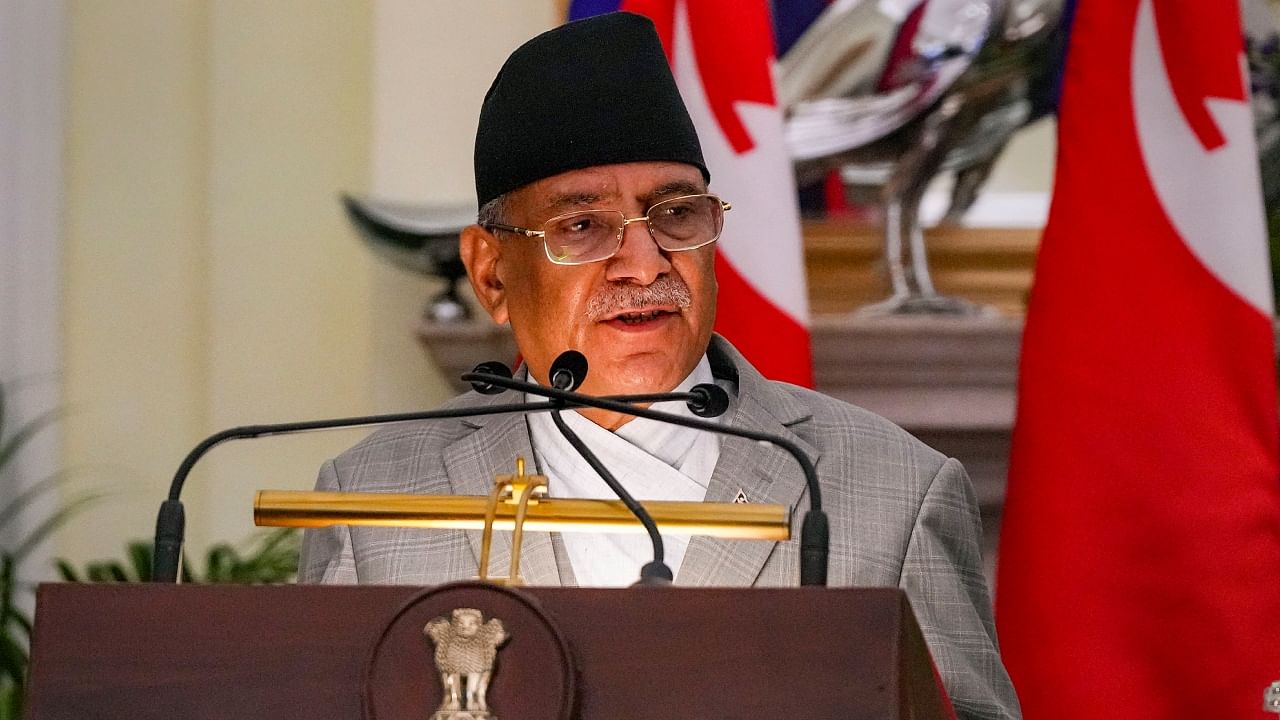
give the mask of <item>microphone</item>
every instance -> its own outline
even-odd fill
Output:
[[[495,375],[507,378],[512,378],[513,374],[510,368],[503,363],[495,361],[488,361],[480,364],[475,367],[473,372],[478,373]],[[504,388],[496,386],[490,383],[480,382],[472,382],[471,385],[476,392],[486,395],[495,395],[504,392]]]
[[[655,522],[645,508],[626,489],[562,418],[561,410],[551,410],[552,420],[561,434],[596,472],[606,484],[641,523],[649,535],[653,551],[653,560],[642,567],[637,585],[669,585],[675,576],[670,568],[664,561],[664,544]],[[553,362],[549,374],[556,389],[564,391],[572,391],[581,385],[586,376],[587,362],[583,354],[575,350],[570,350],[560,354]]]
[[[690,394],[697,396],[687,403],[690,410],[696,415],[704,418],[717,417],[723,414],[728,408],[730,400],[727,391],[713,383],[701,383],[691,388]]]
[[[727,410],[730,402],[728,392],[713,383],[702,383],[694,386],[687,392],[614,395],[605,397],[611,400],[631,404],[650,404],[658,402],[683,401],[693,414],[706,418],[718,417]],[[479,363],[471,372],[462,376],[476,392],[488,395],[500,394],[509,388],[479,378],[491,375],[512,381],[513,373],[509,366],[497,361]],[[585,378],[586,359],[575,351],[567,351],[561,355],[571,352],[577,354],[581,359],[580,369],[574,370],[578,363],[558,365],[553,362],[553,368],[560,371],[569,370],[575,379]],[[574,389],[582,384],[579,379],[577,385],[569,384]],[[573,391],[568,387],[560,389]],[[563,379],[571,375],[562,375]]]
[[[580,387],[586,376],[587,370],[587,360],[581,352],[574,350],[568,350],[559,354],[553,362],[549,373],[551,385],[560,390],[575,391]]]
[[[800,582],[801,586],[826,586],[827,580],[829,545],[829,528],[828,519],[821,505],[821,489],[813,462],[796,444],[785,438],[774,434],[734,427],[635,406],[627,403],[644,401],[636,399],[643,396],[597,397],[503,377],[472,372],[463,375],[462,380],[470,382],[487,382],[496,386],[587,407],[592,407],[692,428],[771,444],[785,451],[795,459],[803,471],[810,499],[810,508],[802,522],[801,533]],[[695,402],[712,404],[713,392],[707,389],[704,393],[688,393],[697,396]],[[727,408],[727,392],[723,402]],[[695,398],[681,397],[687,401]]]
[[[168,497],[162,504],[157,515],[152,572],[152,581],[171,583],[178,582],[180,559],[185,537],[185,512],[180,496],[186,480],[196,462],[214,447],[226,441],[319,430],[390,424],[411,421],[461,418],[510,413],[546,412],[555,409],[579,407],[578,403],[562,400],[498,405],[486,407],[466,407],[437,410],[234,427],[207,437],[186,455],[172,479]],[[465,377],[479,393],[492,395],[507,391],[507,386],[483,380],[469,380],[468,375],[513,382],[511,369],[499,362],[481,363]],[[651,402],[677,400],[692,402],[693,396],[688,393],[664,394],[610,397],[620,402]]]

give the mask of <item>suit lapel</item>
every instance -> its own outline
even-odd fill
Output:
[[[720,457],[709,484],[706,500],[710,502],[732,502],[740,490],[751,503],[775,503],[794,508],[803,501],[804,475],[789,454],[777,448],[735,437],[721,436]],[[454,494],[487,496],[496,475],[513,473],[516,456],[525,458],[527,468],[537,466],[524,416],[514,414],[483,417],[465,421],[476,430],[447,446],[442,453],[450,484]],[[725,424],[780,435],[799,445],[816,465],[819,452],[792,431],[810,418],[808,409],[795,398],[767,381],[724,340],[715,335],[707,352],[716,376],[738,384],[738,393]],[[777,542],[729,540],[698,536],[692,538],[676,579],[677,584],[707,586],[745,586],[754,584]],[[572,579],[572,570],[560,571],[551,533],[525,533],[520,572],[527,585],[560,587],[565,572]],[[497,531],[492,542],[489,575],[504,578],[510,569],[511,533]],[[475,563],[479,560],[481,538],[480,531],[467,531]],[[479,406],[511,401],[515,399],[505,394],[480,399]]]
[[[709,485],[706,500],[710,502],[733,502],[740,490],[750,503],[775,503],[795,508],[801,500],[805,487],[803,473],[791,456],[781,449],[736,437],[722,436],[719,459]],[[809,420],[809,412],[791,397],[772,386],[717,335],[709,352],[713,360],[727,361],[736,374],[739,389],[737,401],[725,424],[745,429],[777,434],[797,444],[816,465],[819,458],[817,450],[795,434],[790,427]],[[773,541],[744,541],[697,536],[692,538],[676,579],[676,584],[706,586],[748,586],[754,583],[777,543]],[[799,516],[793,509],[792,518]]]
[[[524,457],[529,473],[536,473],[536,462],[523,415],[513,414],[487,417],[464,421],[477,429],[444,448],[444,464],[454,494],[487,496],[497,475],[514,474],[516,457]],[[534,586],[560,586],[560,577],[549,533],[525,532],[519,572],[525,583]],[[511,532],[499,531],[494,533],[490,554],[489,573],[490,577],[505,577],[509,571],[511,555]],[[468,531],[467,536],[477,565],[480,554],[482,532]],[[514,402],[510,396],[500,395],[501,402]],[[487,404],[498,402],[487,398]]]

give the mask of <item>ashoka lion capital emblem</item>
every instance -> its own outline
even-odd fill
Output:
[[[509,637],[502,622],[494,617],[485,622],[479,609],[459,608],[453,610],[450,618],[442,616],[430,620],[423,629],[424,634],[435,644],[434,660],[443,688],[443,701],[431,720],[498,720],[489,711],[486,696],[498,650]]]

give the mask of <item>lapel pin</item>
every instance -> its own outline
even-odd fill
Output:
[[[749,502],[745,494],[742,489],[739,489],[736,494],[733,500],[733,504],[748,504]]]

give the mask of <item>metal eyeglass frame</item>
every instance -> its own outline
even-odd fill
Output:
[[[656,203],[648,209],[643,216],[628,219],[622,211],[609,209],[595,209],[581,210],[560,214],[549,219],[543,223],[543,228],[562,219],[588,213],[612,213],[622,217],[622,223],[618,228],[616,243],[611,252],[600,257],[587,260],[567,260],[557,257],[546,242],[546,230],[535,230],[494,222],[484,224],[483,227],[490,230],[500,230],[519,234],[529,238],[538,238],[543,241],[544,251],[549,261],[554,264],[566,266],[580,265],[603,261],[613,257],[621,247],[627,225],[634,222],[644,221],[651,237],[660,248],[667,252],[682,252],[700,248],[717,241],[723,229],[723,222],[719,229],[710,239],[688,247],[670,248],[665,246],[654,233],[650,224],[650,214],[655,209],[669,203],[703,197],[714,199],[720,204],[722,214],[732,209],[732,204],[711,193],[700,193],[669,198]]]

